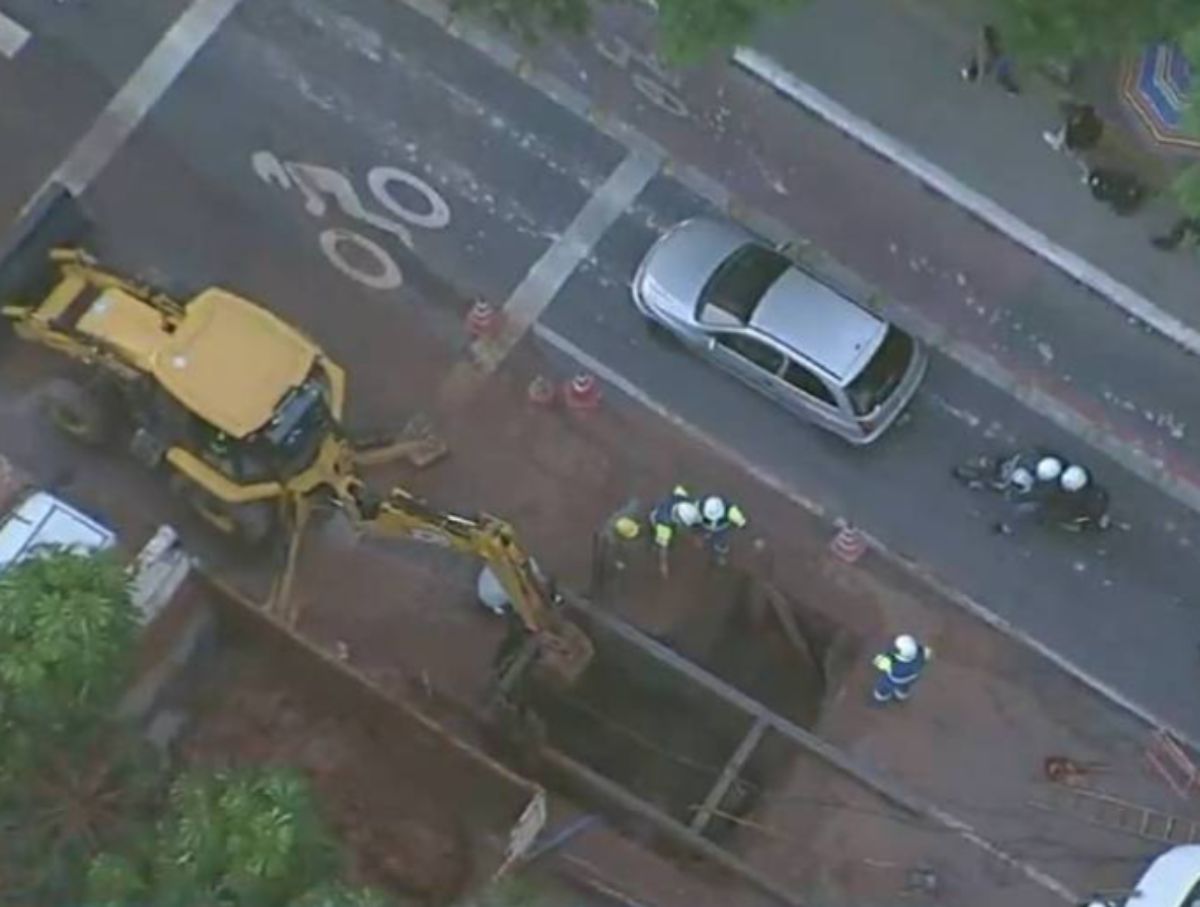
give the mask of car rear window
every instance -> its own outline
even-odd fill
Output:
[[[884,339],[872,358],[846,389],[855,413],[864,416],[870,414],[890,396],[902,379],[913,355],[913,341],[907,334],[893,326],[889,326]]]
[[[746,244],[730,255],[709,280],[701,293],[698,314],[699,320],[714,321],[712,317],[705,317],[705,310],[711,307],[727,314],[742,324],[748,324],[753,311],[768,289],[789,266],[788,260],[780,254],[756,244]]]

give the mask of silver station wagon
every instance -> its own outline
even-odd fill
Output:
[[[727,222],[698,218],[676,225],[655,243],[641,264],[632,285],[634,303],[657,331],[664,331],[782,405],[855,444],[866,445],[880,436],[912,399],[929,362],[923,347],[910,335],[872,313],[813,272],[763,244],[743,228]]]

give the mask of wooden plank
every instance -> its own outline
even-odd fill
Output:
[[[767,727],[767,722],[762,718],[758,718],[752,725],[724,767],[717,781],[711,789],[690,823],[691,830],[701,834],[712,817],[713,810],[717,808],[732,784],[760,741]]]
[[[819,737],[773,711],[614,615],[564,590],[563,599],[567,606],[588,616],[591,620],[714,694],[719,698],[758,719],[822,760],[843,772],[897,807],[952,832],[997,860],[1017,870],[1033,882],[1070,903],[1082,901],[1083,897],[1064,883],[1023,859],[1008,852],[984,837],[969,824],[931,801],[913,793]]]

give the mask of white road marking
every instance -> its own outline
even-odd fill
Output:
[[[14,20],[0,12],[0,54],[10,59],[14,57],[24,46],[31,36],[30,32]]]
[[[632,151],[595,192],[563,233],[531,268],[503,305],[504,329],[496,339],[479,344],[474,350],[478,367],[485,372],[494,371],[523,337],[554,298],[578,265],[588,256],[599,239],[636,198],[649,181],[658,173],[662,159]]]
[[[82,193],[108,164],[120,148],[241,0],[193,0],[192,5],[177,19],[114,97],[51,177],[77,194]]]

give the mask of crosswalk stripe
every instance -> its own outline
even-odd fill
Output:
[[[18,23],[0,12],[0,54],[11,59],[19,52],[31,36],[30,32]]]

